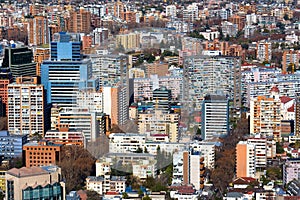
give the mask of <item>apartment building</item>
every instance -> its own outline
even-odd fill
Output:
[[[96,192],[101,195],[103,195],[107,193],[108,192],[112,192],[112,191],[116,192],[121,193],[125,192],[126,186],[126,177],[124,176],[114,176],[107,175],[103,176],[90,176],[86,178],[86,186],[87,190],[95,191]]]
[[[49,44],[49,35],[48,20],[46,16],[38,15],[37,15],[32,18],[27,19],[28,21],[27,32],[28,30],[28,44],[34,45],[35,46],[39,46],[45,44]]]
[[[282,59],[282,73],[294,73],[299,67],[299,51],[297,50],[286,50],[283,52]]]
[[[272,137],[277,141],[281,140],[281,102],[279,98],[279,90],[278,88],[274,86],[271,90],[269,96],[259,96],[256,98],[251,100],[250,103],[250,134],[260,134],[265,137]]]
[[[272,53],[272,46],[270,42],[262,41],[261,41],[257,43],[256,50],[256,56],[258,60],[262,62],[264,61],[269,62],[271,61]]]
[[[181,184],[185,185],[189,184],[193,184],[196,190],[199,190],[204,188],[204,162],[203,164],[204,159],[201,154],[202,153],[191,151],[181,151],[183,152],[178,152],[173,155],[173,173],[172,184]]]
[[[284,165],[283,166],[283,181],[284,185],[288,184],[289,183],[294,179],[299,180],[300,172],[300,159],[298,158],[294,159],[287,159]]]
[[[241,107],[241,65],[239,57],[219,56],[192,56],[185,59],[184,70],[183,75],[184,73],[183,88],[186,88],[183,92],[183,103],[186,102],[186,106],[190,108],[192,107],[196,110],[201,110],[202,102],[205,96],[209,94],[214,95],[221,95],[228,96],[229,99],[233,100],[233,107]]]
[[[138,116],[138,125],[139,133],[142,134],[150,133],[151,134],[157,134],[168,135],[170,142],[177,142],[178,140],[178,131],[179,115],[176,113],[164,113],[160,110],[156,110],[153,112],[139,113]]]
[[[50,49],[48,48],[36,48],[35,52],[34,53],[34,61],[36,64],[36,74],[37,76],[41,76],[41,65],[44,60],[48,60],[50,57]]]
[[[160,87],[165,87],[170,90],[171,90],[172,100],[179,100],[181,96],[182,88],[182,77],[176,76],[162,76],[160,77],[156,75],[151,75],[150,78],[135,78],[134,81],[134,102],[137,102],[143,100],[153,100],[153,92],[154,90],[159,88]]]
[[[115,45],[120,46],[121,46],[126,50],[131,49],[135,49],[140,48],[140,34],[138,33],[127,33],[129,34],[124,34],[116,35],[116,40],[117,44]]]
[[[236,176],[239,177],[255,177],[255,171],[256,173],[255,166],[255,146],[252,144],[248,144],[247,141],[240,141],[236,146]]]
[[[44,89],[43,85],[39,84],[37,77],[17,77],[16,82],[8,85],[8,114],[7,112],[8,120],[8,128],[9,132],[13,135],[20,135],[33,134],[37,133],[43,135],[45,131],[45,106]]]
[[[86,146],[85,141],[86,143],[82,130],[73,130],[69,129],[69,125],[68,124],[64,125],[61,124],[59,128],[56,130],[48,130],[45,135],[44,138],[46,141],[49,141],[55,144],[67,145],[71,145]]]

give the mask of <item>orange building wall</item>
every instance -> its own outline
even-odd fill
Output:
[[[237,144],[236,151],[236,176],[239,177],[246,177],[247,175],[247,145],[245,144]]]
[[[44,145],[40,144],[42,145],[30,146],[23,146],[23,151],[25,155],[25,163],[26,167],[39,166],[44,166],[52,164],[52,165],[56,165],[57,161],[59,161],[59,155],[61,147],[59,146],[52,146]],[[58,153],[58,157],[57,159],[57,155]]]

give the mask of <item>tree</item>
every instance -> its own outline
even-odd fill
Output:
[[[142,200],[151,200],[151,199],[148,195],[144,197],[143,196]]]
[[[278,141],[276,144],[276,152],[277,154],[281,154],[285,152],[282,146]]]
[[[124,199],[128,199],[129,197],[127,193],[125,192],[122,193],[122,198]]]
[[[86,191],[87,196],[89,200],[100,200],[101,198],[101,196],[95,191],[87,190],[89,191]]]
[[[84,186],[84,184],[86,177],[92,175],[94,172],[94,164],[96,160],[87,150],[82,147],[78,146],[63,146],[60,155],[60,161],[58,164],[59,167],[61,167],[62,173],[62,178],[65,179],[66,183],[66,188],[67,192],[80,189]]]
[[[139,146],[138,149],[134,152],[137,153],[143,153],[143,151]]]

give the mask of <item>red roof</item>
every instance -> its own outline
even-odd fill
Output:
[[[281,96],[280,98],[281,102],[285,104],[286,103],[294,99],[291,98],[286,96]]]
[[[119,192],[113,191],[108,191],[107,190],[106,195],[119,195]]]
[[[292,106],[286,110],[289,112],[295,112],[294,105]]]
[[[233,184],[247,185],[251,183],[251,182],[255,182],[257,180],[255,178],[247,177],[240,177],[236,179],[233,181]]]
[[[271,92],[275,92],[279,93],[279,90],[277,86],[273,86],[270,91]]]

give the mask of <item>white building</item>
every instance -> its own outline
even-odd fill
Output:
[[[166,6],[166,16],[171,17],[176,17],[177,11],[177,9],[175,5],[170,5]]]
[[[44,129],[45,122],[44,121],[44,89],[43,85],[37,83],[37,78],[25,77],[19,77],[16,79],[16,83],[9,84],[7,89],[8,97],[7,107],[8,127],[8,131],[13,135],[20,135],[33,134],[37,133],[43,135],[45,130]]]
[[[207,30],[204,32],[199,32],[200,35],[204,35],[203,36],[206,40],[210,40],[211,41],[215,39],[218,39],[219,37],[220,32],[219,31],[215,31]]]
[[[257,43],[257,59],[262,62],[265,61],[269,62],[271,61],[272,53],[272,46],[271,42],[261,41]]]
[[[121,193],[125,192],[126,186],[126,178],[122,176],[114,176],[106,175],[104,176],[97,176],[99,177],[94,176],[90,176],[86,178],[86,186],[87,190],[95,191],[96,192],[101,195],[103,195],[110,191]]]

